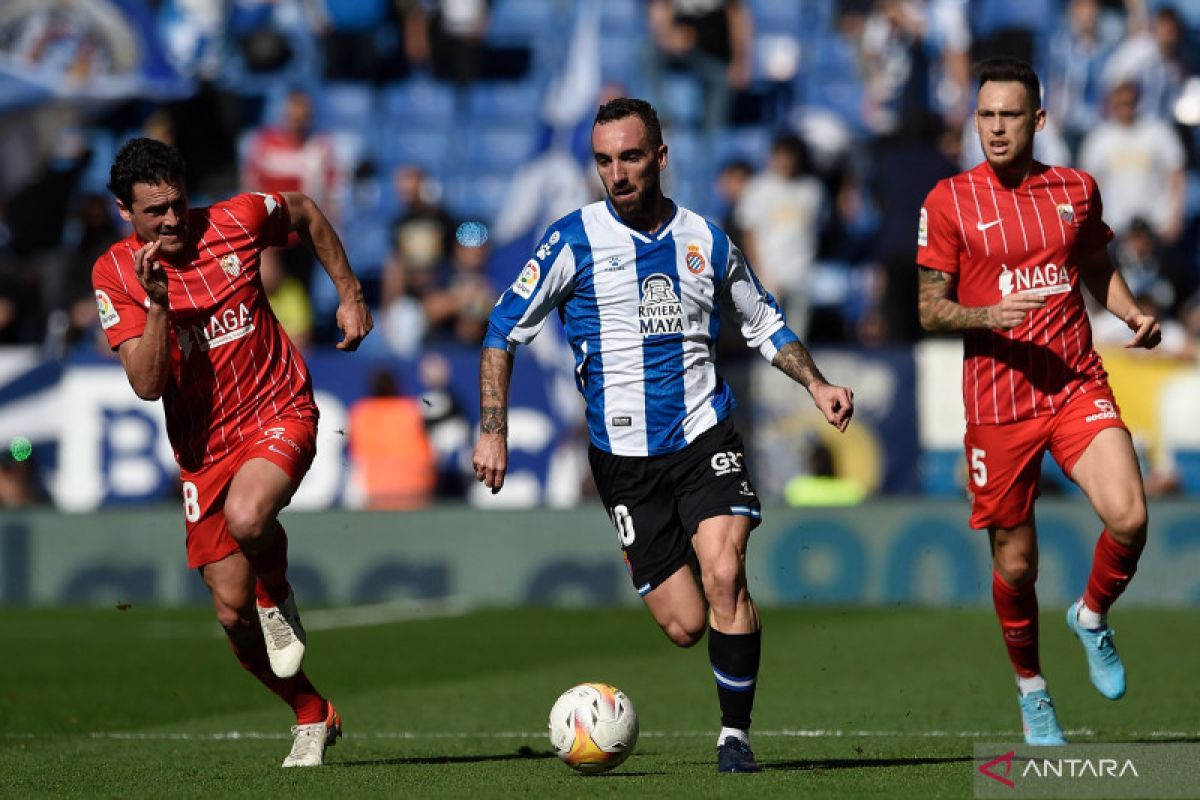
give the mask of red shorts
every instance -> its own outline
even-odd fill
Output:
[[[181,470],[186,534],[186,545],[189,569],[219,561],[240,549],[229,532],[224,513],[224,504],[229,487],[236,473],[249,460],[259,458],[269,460],[287,473],[294,488],[298,486],[310,467],[316,452],[316,421],[291,418],[273,421],[229,455],[196,471]]]
[[[1106,385],[1101,389],[1073,395],[1055,415],[1001,424],[968,424],[964,441],[968,468],[967,483],[972,509],[969,525],[973,528],[1012,528],[1028,519],[1038,491],[1043,456],[1047,448],[1068,478],[1076,463],[1098,432],[1108,428],[1126,428],[1110,388]]]

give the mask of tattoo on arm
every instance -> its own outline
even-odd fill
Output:
[[[919,307],[921,323],[926,330],[939,332],[986,328],[991,328],[988,307],[965,307],[950,299],[951,277],[947,272],[921,267],[919,285]]]
[[[772,365],[806,388],[815,380],[822,383],[827,382],[816,366],[807,349],[798,341],[793,341],[780,348],[772,361]]]
[[[513,361],[512,355],[506,351],[492,348],[486,348],[482,351],[480,371],[480,427],[482,433],[494,433],[507,436],[508,393]]]

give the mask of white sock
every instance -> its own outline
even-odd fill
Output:
[[[1018,675],[1017,682],[1020,694],[1022,697],[1026,696],[1029,692],[1047,689],[1047,683],[1044,677],[1040,674],[1028,678],[1019,676]]]
[[[1104,615],[1088,608],[1085,602],[1080,602],[1078,606],[1077,618],[1081,627],[1091,630],[1101,628],[1106,626],[1106,619]]]
[[[722,727],[717,742],[718,746],[724,743],[726,737],[733,736],[749,746],[750,742],[748,731],[736,728]]]

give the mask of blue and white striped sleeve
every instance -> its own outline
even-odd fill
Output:
[[[768,362],[772,361],[780,348],[793,341],[798,341],[798,336],[787,326],[783,313],[775,299],[759,282],[741,250],[730,241],[726,280],[722,286],[723,299],[740,324],[742,334],[749,346],[756,348]]]
[[[573,250],[555,229],[542,239],[534,258],[529,259],[515,281],[501,296],[489,317],[488,330],[482,347],[514,351],[517,345],[529,343],[540,331],[547,317],[571,291],[574,285],[576,263]]]

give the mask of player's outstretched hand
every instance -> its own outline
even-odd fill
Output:
[[[134,268],[136,277],[152,303],[163,308],[169,308],[167,275],[161,263],[156,257],[161,243],[157,240],[140,247],[134,254]]]
[[[482,433],[474,451],[473,462],[476,478],[491,490],[492,494],[498,493],[503,486],[507,467],[507,440],[505,435],[500,433]]]
[[[989,315],[990,327],[997,329],[1006,330],[1020,326],[1024,322],[1029,311],[1042,307],[1045,303],[1045,299],[1041,296],[1019,293],[1012,293],[1003,297],[1001,302],[989,308]]]
[[[373,320],[369,309],[360,294],[357,298],[348,298],[341,301],[336,313],[336,321],[344,337],[335,345],[338,349],[346,351],[354,351],[373,328]]]
[[[1161,341],[1161,326],[1154,316],[1139,312],[1135,312],[1126,316],[1124,321],[1134,333],[1133,337],[1123,346],[1127,348],[1137,348],[1154,349]]]
[[[848,388],[825,383],[810,385],[810,392],[817,407],[823,414],[829,423],[835,427],[841,432],[845,431],[850,423],[853,413],[853,392]]]

